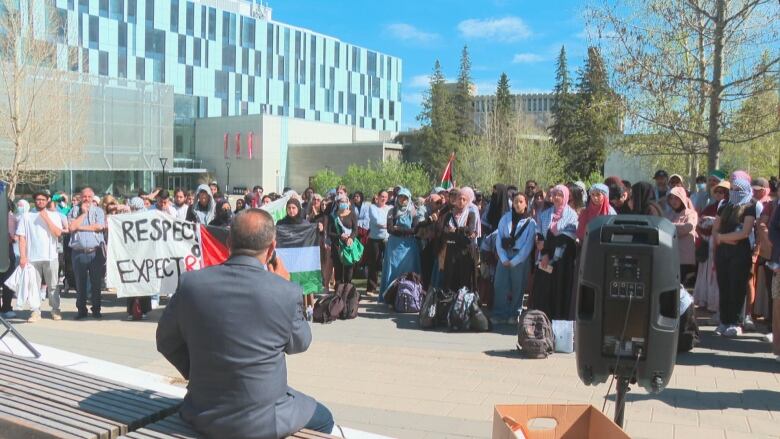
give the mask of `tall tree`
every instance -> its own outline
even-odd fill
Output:
[[[509,80],[506,73],[502,73],[497,84],[496,93],[495,116],[500,125],[498,126],[507,126],[513,118],[512,97]]]
[[[433,174],[439,172],[446,162],[450,153],[457,151],[458,142],[456,128],[454,122],[452,102],[450,95],[445,85],[445,80],[439,60],[437,58],[430,80],[429,90],[425,94],[422,104],[422,110],[416,119],[422,124],[420,140],[420,155],[427,170]]]
[[[574,137],[576,129],[577,97],[572,92],[572,85],[569,73],[565,47],[562,46],[558,57],[556,69],[556,82],[552,107],[552,124],[548,130],[554,144],[558,148],[560,156],[567,157],[572,157],[576,155],[576,150],[574,146]]]
[[[611,135],[616,134],[619,126],[619,114],[617,110],[618,101],[615,94],[609,85],[605,64],[598,49],[590,46],[587,58],[583,67],[579,72],[576,101],[576,111],[573,122],[574,128],[570,141],[567,142],[569,149],[564,155],[566,162],[566,170],[568,174],[577,179],[586,180],[594,173],[601,173],[606,157],[606,147]]]
[[[0,148],[0,177],[8,184],[7,195],[13,199],[18,186],[23,183],[46,185],[54,173],[45,170],[62,168],[67,162],[79,156],[82,152],[85,139],[86,116],[90,99],[78,81],[78,76],[67,72],[65,63],[68,59],[67,44],[75,39],[61,19],[55,7],[47,2],[20,2],[16,0],[0,0],[0,139],[7,140],[7,146]],[[36,5],[44,6],[38,11]]]
[[[761,85],[766,77],[776,74],[780,65],[780,46],[776,43],[780,37],[780,3],[775,0],[703,0],[674,1],[661,0],[594,0],[587,13],[590,26],[606,46],[614,68],[617,90],[626,98],[625,109],[633,131],[644,134],[669,133],[670,143],[647,145],[647,151],[662,154],[686,154],[694,168],[696,157],[706,153],[709,171],[719,167],[722,144],[742,144],[778,132],[776,126],[763,131],[741,132],[730,130],[737,111],[743,101],[763,91]],[[769,57],[761,56],[765,50]]]
[[[453,102],[455,122],[457,133],[461,142],[465,141],[474,134],[474,101],[471,90],[473,86],[471,75],[471,64],[468,46],[464,45],[461,55],[458,78],[454,95],[452,96]]]

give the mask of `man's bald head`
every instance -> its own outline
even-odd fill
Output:
[[[229,242],[232,255],[244,255],[257,256],[269,249],[275,239],[275,227],[273,219],[269,213],[262,209],[250,208],[242,211],[233,218],[229,234]]]

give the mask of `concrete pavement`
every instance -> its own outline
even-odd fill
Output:
[[[307,353],[288,357],[289,384],[328,404],[340,423],[357,429],[401,438],[490,437],[494,404],[589,403],[602,408],[607,384],[587,388],[577,378],[574,355],[556,354],[545,360],[521,359],[515,351],[515,327],[503,326],[493,333],[452,333],[417,330],[416,316],[392,314],[369,298],[362,305],[359,319],[313,326],[314,342]],[[761,342],[757,334],[748,334],[735,341],[712,336],[712,328],[704,327],[702,346],[679,357],[670,386],[661,395],[649,395],[638,387],[630,391],[625,417],[627,431],[636,438],[682,438],[699,437],[727,439],[780,437],[780,364],[774,361],[768,344]],[[176,370],[155,351],[154,335],[160,310],[153,311],[149,322],[125,322],[124,301],[105,295],[104,320],[71,321],[76,302],[70,294],[62,300],[66,319],[60,322],[50,320],[44,306],[44,320],[31,325],[15,318],[16,329],[34,342],[168,376],[174,384],[184,385]],[[607,404],[606,414],[612,418],[614,388]]]

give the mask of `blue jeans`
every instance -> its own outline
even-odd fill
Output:
[[[307,429],[328,434],[332,432],[335,423],[332,415],[328,408],[318,402],[313,415],[304,428]]]
[[[99,313],[101,309],[102,292],[101,291],[105,270],[105,260],[100,249],[91,253],[87,253],[73,249],[72,257],[74,276],[76,280],[76,286],[78,295],[76,304],[79,315],[87,315],[87,309],[86,305],[88,292],[89,293],[92,313]]]
[[[504,267],[500,261],[497,266],[494,281],[494,293],[493,316],[497,318],[512,318],[517,316],[523,305],[523,297],[527,288],[530,266],[530,258],[525,261],[513,267]]]

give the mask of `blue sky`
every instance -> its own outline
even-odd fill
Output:
[[[399,57],[403,60],[403,130],[418,126],[416,119],[434,62],[438,57],[448,78],[456,78],[461,49],[465,43],[469,46],[472,62],[472,76],[480,94],[493,94],[500,73],[507,72],[513,92],[551,91],[555,77],[555,59],[562,45],[566,46],[572,76],[582,63],[587,47],[580,0],[485,0],[481,1],[443,0],[397,0],[390,2],[347,0],[272,0],[267,3],[272,7],[275,20],[310,29],[361,46]]]

